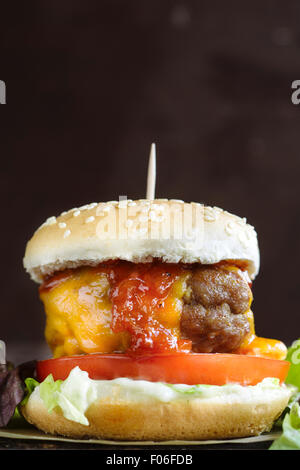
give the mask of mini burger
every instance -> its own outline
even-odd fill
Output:
[[[135,201],[127,200],[91,204],[65,212],[58,217],[51,217],[37,230],[27,245],[23,264],[33,280],[40,284],[39,291],[46,315],[45,337],[54,357],[37,362],[37,381],[22,406],[22,413],[26,419],[44,432],[76,438],[91,438],[121,440],[198,440],[228,438],[257,435],[269,430],[287,405],[291,392],[284,383],[290,364],[285,361],[286,347],[282,342],[256,336],[252,309],[252,282],[259,271],[259,253],[256,232],[245,220],[220,209],[176,200],[156,199]]]

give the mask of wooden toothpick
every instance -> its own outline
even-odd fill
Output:
[[[155,194],[156,172],[156,146],[153,142],[150,149],[150,153],[148,167],[147,184],[146,199],[152,200],[155,199]]]

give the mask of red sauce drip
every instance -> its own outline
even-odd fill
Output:
[[[129,263],[115,267],[110,270],[111,285],[112,317],[111,329],[116,333],[127,331],[130,335],[130,346],[126,353],[137,354],[177,352],[190,352],[192,343],[188,340],[181,340],[173,331],[162,324],[159,318],[161,309],[165,308],[165,302],[175,281],[177,280],[183,269],[180,265],[146,264],[133,265]]]

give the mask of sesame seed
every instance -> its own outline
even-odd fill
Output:
[[[75,217],[79,216],[81,211],[80,210],[76,210],[73,214],[74,218]]]
[[[52,225],[56,223],[57,221],[55,216],[51,216],[53,217],[50,217],[46,220],[45,225]]]
[[[92,203],[88,205],[88,209],[93,209],[94,208],[99,204],[95,202],[93,203]]]
[[[71,232],[68,228],[64,233],[63,237],[66,238],[71,234]]]
[[[66,223],[62,222],[61,221],[58,225],[60,229],[61,227],[61,229],[66,227]]]
[[[205,213],[204,217],[205,221],[210,222],[216,221],[216,218],[214,214],[210,213]]]
[[[225,231],[228,235],[232,235],[234,227],[234,223],[233,222],[229,222],[225,227]]]
[[[95,219],[95,217],[93,216],[88,217],[85,221],[85,223],[89,223],[94,221]]]

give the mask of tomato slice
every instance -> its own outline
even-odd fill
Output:
[[[45,360],[37,362],[37,374],[39,382],[44,380],[51,373],[54,379],[66,379],[73,368],[78,365],[81,370],[87,371],[90,378],[100,380],[109,380],[121,377],[144,380],[155,382],[159,381],[170,383],[223,385],[227,383],[238,383],[244,385],[255,385],[267,377],[274,377],[279,379],[281,383],[285,381],[289,368],[289,362],[281,360],[269,359],[260,357],[235,354],[198,354],[191,353],[187,354],[153,355],[138,357],[133,357],[122,354],[92,354],[76,356],[71,356]]]

